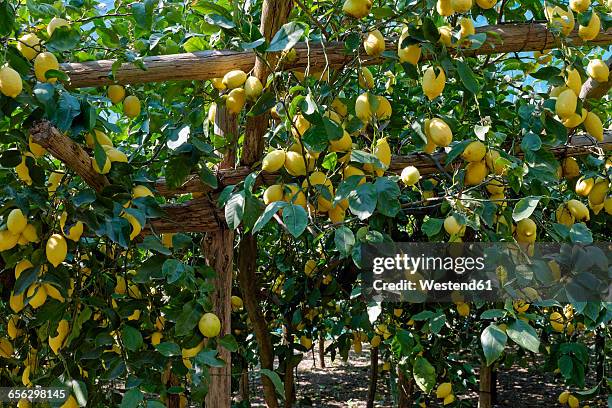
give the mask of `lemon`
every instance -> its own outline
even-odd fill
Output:
[[[549,318],[552,327],[555,331],[559,332],[563,332],[564,328],[563,318],[561,314],[557,312],[552,312]]]
[[[16,98],[22,92],[23,86],[21,77],[19,73],[13,69],[8,66],[4,66],[6,67],[0,68],[0,92],[5,95],[12,98]]]
[[[57,81],[57,78],[53,78],[47,79],[45,74],[50,70],[59,70],[59,64],[57,58],[52,53],[48,52],[45,52],[38,54],[34,61],[34,69],[36,77],[40,82],[46,82],[53,83]]]
[[[128,318],[129,321],[135,321],[139,320],[141,315],[141,311],[137,309],[138,310],[134,310],[134,311]],[[120,354],[119,352],[118,354]]]
[[[312,340],[309,338],[305,336],[301,336],[300,339],[300,344],[308,350],[312,347]]]
[[[409,63],[416,66],[420,59],[421,55],[421,48],[419,44],[412,44],[405,47],[401,47],[403,42],[409,35],[408,28],[404,27],[402,31],[401,35],[398,41],[398,52],[397,50],[399,61],[402,63]]]
[[[485,157],[486,151],[486,146],[480,141],[474,141],[467,145],[462,154],[463,159],[470,162],[477,162],[481,161]]]
[[[359,71],[358,78],[358,82],[360,87],[366,89],[372,89],[374,86],[374,79],[372,74],[370,70],[366,67],[362,67]]]
[[[244,106],[246,102],[246,91],[242,88],[236,88],[231,90],[227,97],[226,102],[226,106],[228,111],[233,114],[237,114],[241,111]]]
[[[444,70],[440,67],[429,67],[425,72],[423,77],[422,88],[424,93],[428,98],[429,100],[433,100],[442,93],[446,82],[446,78]],[[439,72],[436,75],[436,69]]]
[[[462,317],[465,317],[469,315],[470,310],[470,306],[467,304],[462,302],[457,305],[457,310],[458,314]]]
[[[261,82],[257,77],[253,76],[249,76],[246,80],[244,84],[244,88],[247,100],[255,100],[262,94],[263,90],[263,86]]]
[[[445,230],[450,236],[457,235],[461,235],[465,232],[466,226],[459,223],[456,217],[452,215],[446,217],[443,224]]]
[[[20,336],[22,332],[21,330],[17,328],[17,325],[19,321],[19,317],[17,315],[13,315],[8,319],[7,326],[7,333],[11,339],[15,339]]]
[[[419,171],[416,167],[412,166],[406,166],[402,171],[400,177],[401,181],[407,186],[412,186],[416,184],[419,180],[420,179],[420,175]]]
[[[244,84],[247,79],[247,75],[244,71],[240,70],[234,70],[227,72],[224,76],[222,80],[223,85],[228,89],[232,89],[240,87]]]
[[[221,323],[218,317],[213,313],[205,313],[201,318],[198,325],[200,331],[205,337],[212,338],[218,336],[220,332],[221,328]]]
[[[133,187],[132,192],[132,198],[135,199],[149,196],[154,197],[154,195],[152,191],[147,187],[143,185],[137,185]]]
[[[436,392],[436,397],[440,399],[444,399],[445,398],[452,393],[452,384],[449,382],[444,382],[446,383],[442,383],[437,387]]]
[[[455,398],[454,394],[451,394],[444,398],[443,403],[444,405],[448,405],[453,403],[454,401],[455,403]]]
[[[97,161],[94,157],[91,158],[92,166],[95,172],[99,173],[100,174],[106,174],[110,171],[111,167],[111,162],[107,155],[106,158],[104,165],[102,169],[99,168]]]
[[[588,111],[585,109],[581,109],[581,115],[574,113],[569,116],[570,117],[563,120],[562,121],[563,125],[568,128],[573,128],[583,123],[586,119],[588,115]]]
[[[373,112],[372,112],[368,97],[368,93],[363,93],[357,97],[355,104],[355,114],[361,121],[365,123],[369,122],[372,116]]]
[[[555,111],[558,116],[563,119],[567,119],[573,114],[574,114],[576,109],[577,101],[576,95],[573,90],[567,89],[560,94],[557,98],[555,105]]]
[[[378,335],[374,335],[370,342],[371,347],[377,347],[380,345],[381,341],[381,337]]]
[[[612,215],[612,196],[608,197],[604,200],[604,206],[605,210],[608,215]]]
[[[115,162],[121,162],[126,163],[128,162],[128,158],[126,154],[115,148],[110,146],[102,145],[104,146],[102,146],[106,154],[108,159],[111,163],[111,164]]]
[[[584,196],[588,196],[590,192],[593,187],[595,182],[593,178],[587,178],[581,177],[577,182],[575,188],[576,193],[579,195]]]
[[[268,172],[275,172],[281,169],[285,162],[286,154],[284,150],[275,150],[270,152],[266,155],[262,161],[262,170]]]
[[[587,26],[580,25],[578,33],[580,38],[583,40],[588,41],[594,40],[598,35],[600,31],[601,27],[601,21],[598,15],[594,12],[593,12],[590,20]]]
[[[48,341],[50,347],[56,355],[57,355],[62,346],[63,343],[68,334],[69,328],[69,322],[63,319],[58,323],[57,332],[55,337],[50,336]]]
[[[384,38],[382,34],[379,30],[372,30],[367,34],[363,44],[366,54],[370,56],[379,56],[385,49],[385,42]]]
[[[466,167],[464,182],[466,186],[472,186],[477,185],[484,181],[484,180],[488,174],[488,170],[485,162],[486,161],[482,160],[477,162],[469,162]]]
[[[560,29],[563,35],[567,36],[573,31],[575,24],[574,15],[569,9],[565,10],[558,6],[545,6],[545,15],[551,26],[555,28]]]
[[[505,189],[504,184],[500,181],[496,179],[492,179],[487,183],[486,187],[487,191],[493,195],[496,195],[503,194]]]
[[[133,119],[139,116],[141,112],[141,103],[138,97],[133,95],[130,95],[125,98],[123,102],[123,111],[126,117]]]
[[[300,153],[292,152],[294,151],[288,151],[286,155],[284,166],[288,173],[293,176],[301,176],[306,175],[306,167],[305,163],[304,158]]]
[[[477,5],[483,9],[490,9],[494,7],[497,2],[497,0],[476,0]]]
[[[464,13],[468,11],[472,8],[473,2],[472,4],[472,0],[451,0],[451,6],[454,11],[458,13]]]
[[[340,223],[344,221],[345,217],[346,210],[343,208],[338,204],[339,205],[333,206],[328,211],[328,215],[331,222],[335,224]]]
[[[346,105],[338,98],[334,98],[334,99],[330,105],[330,108],[334,110],[336,113],[342,117],[345,117],[348,113],[348,109]]]
[[[113,143],[111,139],[103,132],[95,129],[93,134],[89,132],[85,137],[86,144],[89,148],[93,149],[95,146],[95,141],[102,146],[108,146],[112,147]]]
[[[76,221],[70,228],[67,235],[65,231],[65,226],[68,214],[64,210],[60,217],[60,226],[62,233],[69,239],[75,242],[79,240],[83,232],[84,226],[81,221]]]
[[[56,287],[51,284],[45,283],[43,286],[48,296],[63,303],[65,299],[61,294],[61,293]]]
[[[347,166],[343,171],[343,178],[346,180],[353,176],[365,176],[365,174],[362,170],[357,168],[353,166]],[[365,182],[365,177],[361,177],[359,183],[360,184],[366,183]]]
[[[172,248],[173,246],[173,236],[176,234],[172,233],[164,233],[162,234],[161,235],[161,239],[162,245],[163,245],[167,248]]]
[[[382,96],[377,96],[378,106],[377,111],[376,109],[375,116],[376,116],[378,120],[385,120],[390,118],[392,114],[392,108],[390,103],[386,97]]]
[[[288,191],[284,194],[283,200],[290,203],[304,207],[306,206],[306,196],[298,186],[294,184],[288,184],[287,187]]]
[[[439,42],[446,46],[446,47],[450,47],[451,46],[452,38],[452,29],[450,26],[446,25],[438,27],[438,31],[440,35],[440,37]],[[438,2],[442,1],[444,0],[438,0]]]
[[[577,162],[576,159],[572,157],[565,158],[562,164],[563,176],[567,179],[572,179],[576,177],[580,174],[580,170]],[[588,116],[587,114],[587,118],[588,120]]]
[[[28,288],[26,296],[29,298],[29,304],[32,308],[36,309],[43,305],[47,299],[47,294],[46,289],[41,285],[37,284],[33,284]]]
[[[63,18],[55,17],[48,23],[47,28],[47,32],[49,37],[51,37],[56,28],[63,26],[69,26],[69,22]]]
[[[8,339],[0,337],[0,357],[7,358],[11,358],[12,355],[14,351],[13,345],[12,344]]]
[[[12,310],[16,313],[18,313],[25,307],[24,302],[24,294],[23,292],[17,295],[16,296],[12,291],[9,300],[9,304]]]
[[[609,190],[609,185],[607,180],[602,180],[597,182],[596,182],[589,193],[588,198],[590,204],[595,205],[601,205],[604,201]]]
[[[56,267],[65,260],[67,253],[67,245],[64,237],[59,234],[53,234],[48,240],[46,244],[46,255],[48,260],[52,265]]]
[[[32,33],[28,33],[19,38],[19,40],[17,44],[17,48],[24,57],[30,61],[36,57],[41,50],[40,39],[36,35]]]
[[[77,401],[74,397],[75,396],[70,395],[63,405],[60,406],[60,408],[79,408],[79,405]]]
[[[230,301],[231,303],[232,310],[235,312],[241,311],[243,308],[243,300],[238,296],[232,296]]]
[[[537,231],[537,227],[534,221],[529,218],[525,218],[525,219],[520,220],[517,224],[516,230],[517,234],[527,237],[535,236]]]
[[[7,225],[7,229],[13,234],[21,234],[25,228],[27,224],[27,220],[23,213],[20,209],[13,209],[9,214],[6,221]]]
[[[354,18],[359,19],[364,17],[368,15],[372,6],[372,2],[369,0],[345,0],[344,4],[342,9],[344,13]]]
[[[316,269],[317,264],[315,260],[307,260],[305,264],[304,271],[304,272],[307,277],[311,277]]]
[[[570,212],[574,217],[578,221],[589,220],[589,211],[585,204],[577,200],[573,199],[568,201],[566,205]]]
[[[336,140],[329,140],[330,146],[330,151],[335,152],[343,152],[351,150],[352,146],[352,140],[348,132],[344,130],[343,135],[340,139]]]
[[[212,77],[211,82],[214,88],[220,91],[225,90],[226,88],[225,84],[223,82],[223,78],[213,78]]]
[[[426,130],[428,131],[433,143],[438,146],[445,147],[449,145],[452,141],[452,132],[450,128],[443,120],[438,118],[434,118],[429,121],[429,125]]]
[[[555,213],[557,223],[559,223],[567,226],[570,227],[574,224],[575,219],[574,217],[565,204],[560,204]]]
[[[568,399],[568,406],[571,408],[579,408],[579,401],[576,396],[570,395]],[[593,15],[595,15],[594,13]]]
[[[437,12],[442,16],[451,16],[455,12],[452,7],[451,2],[451,0],[437,0],[436,7]]]
[[[131,226],[130,240],[132,240],[137,236],[139,235],[142,229],[142,227],[139,222],[135,217],[130,214],[126,212],[121,216],[126,219],[127,219]]]
[[[263,198],[265,204],[267,205],[274,202],[282,201],[284,195],[283,186],[279,184],[275,184],[270,186],[264,191]]]
[[[110,85],[107,90],[107,94],[113,105],[114,104],[115,105],[120,103],[124,100],[126,96],[126,92],[124,87],[120,85]]]
[[[586,11],[589,7],[591,3],[591,0],[569,0],[569,5],[571,9],[572,10],[577,13],[582,13]]]
[[[600,119],[596,114],[592,112],[588,112],[588,113],[583,123],[586,131],[593,137],[597,140],[601,142],[603,141],[603,125]]]
[[[46,152],[46,149],[44,148],[40,145],[34,142],[31,136],[30,136],[28,140],[28,145],[30,150],[35,157],[38,158],[42,157]]]
[[[374,149],[373,153],[380,161],[384,165],[384,169],[388,168],[391,162],[391,150],[386,137],[378,140]]]
[[[589,76],[598,82],[607,82],[609,75],[609,69],[605,62],[600,59],[591,59],[587,67],[587,72]]]
[[[464,17],[459,20],[460,30],[459,35],[461,40],[462,39],[469,37],[467,36],[475,35],[475,31],[474,22],[469,18]]]
[[[565,73],[566,75],[565,82],[567,87],[573,91],[576,97],[578,97],[580,93],[582,85],[582,80],[579,73],[576,69],[570,67],[566,69]]]
[[[160,332],[155,331],[151,336],[151,344],[154,346],[160,344],[162,337],[163,339],[163,334]]]

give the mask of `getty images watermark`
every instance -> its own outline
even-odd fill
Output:
[[[373,300],[397,302],[416,302],[497,301],[507,299],[524,299],[532,301],[553,300],[564,302],[612,300],[612,253],[610,243],[587,245],[572,245],[548,243],[540,243],[527,247],[514,243],[386,243],[365,245],[362,249],[362,260],[361,265],[363,282],[362,293]]]

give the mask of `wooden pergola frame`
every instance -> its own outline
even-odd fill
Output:
[[[225,226],[223,210],[216,205],[215,198],[220,188],[238,183],[254,170],[253,166],[261,157],[263,149],[263,138],[268,121],[268,112],[258,117],[247,119],[242,163],[235,163],[235,143],[217,172],[219,189],[213,190],[201,182],[197,176],[192,176],[178,189],[170,189],[162,178],[156,182],[156,191],[166,197],[187,193],[208,193],[203,197],[181,204],[164,205],[167,218],[151,220],[150,227],[157,232],[196,232],[207,233],[203,251],[215,253],[206,259],[220,276],[216,293],[213,297],[214,311],[220,316],[225,334],[230,326],[228,300],[231,295],[231,281],[233,265],[233,233]],[[137,84],[153,82],[191,80],[205,80],[221,76],[231,69],[252,70],[263,82],[269,74],[267,66],[276,64],[279,55],[265,55],[266,64],[252,51],[206,51],[191,53],[150,57],[144,58],[145,71],[127,62],[117,70],[114,80],[109,76],[114,61],[109,60],[62,64],[61,68],[69,77],[68,86],[74,88],[103,86],[113,84]],[[461,50],[460,54],[466,56],[542,50],[558,47],[560,43],[543,22],[511,23],[481,27],[476,31],[493,33],[481,47],[475,50]],[[257,241],[248,233],[241,240],[238,258],[235,262],[242,294],[258,343],[262,368],[273,368],[273,353],[266,322],[261,311],[256,275],[256,263]],[[34,125],[31,130],[33,140],[44,147],[98,192],[110,184],[106,176],[96,173],[91,166],[89,154],[79,145],[53,127],[49,122],[42,121]],[[359,55],[347,53],[342,42],[299,44],[295,46],[296,58],[277,67],[281,70],[308,70],[315,72],[328,68],[341,68]],[[577,156],[608,151],[612,146],[612,131],[606,131],[603,142],[598,143],[586,135],[574,135],[566,145],[550,148],[555,157]],[[264,0],[260,30],[268,41],[287,20],[292,6],[291,0]],[[422,175],[432,174],[447,166],[445,162],[446,154],[441,152],[433,155],[419,154],[393,157],[389,171],[396,174],[409,165],[416,166]],[[207,396],[207,405],[224,408],[230,406],[229,370],[221,370],[212,376],[211,395]],[[237,116],[229,117],[222,107],[215,121],[216,130],[231,136],[232,129],[238,129]],[[581,98],[585,101],[591,97],[601,97],[609,90],[611,83],[601,84],[589,80],[584,84]],[[586,44],[582,42],[575,31],[565,40],[575,45],[612,45],[612,30],[608,30]],[[266,404],[271,407],[279,407],[272,382],[266,376],[262,376]],[[268,184],[275,182],[279,175],[263,173],[258,178],[257,183]],[[359,52],[362,64],[369,65],[381,63],[382,59],[368,57]],[[396,50],[397,39],[387,39],[387,50]],[[177,400],[172,399],[168,406],[179,406]],[[229,359],[229,353],[222,353],[224,359]],[[286,370],[285,375],[292,376],[292,370]],[[291,395],[292,390],[285,389],[286,395]]]

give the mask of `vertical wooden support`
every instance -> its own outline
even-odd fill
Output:
[[[412,407],[413,403],[412,395],[413,393],[413,386],[414,384],[411,378],[406,376],[403,370],[398,366],[397,370],[398,378],[398,391],[399,395],[398,402],[398,408],[407,408]]]
[[[487,366],[484,362],[480,367],[479,394],[479,399],[478,408],[492,408],[492,366]]]
[[[259,349],[260,364],[262,368],[273,370],[274,356],[272,343],[267,324],[259,303],[259,287],[256,276],[258,251],[256,238],[251,233],[243,235],[240,242],[238,255],[239,275],[239,282],[244,304],[252,324]],[[255,117],[247,118],[241,164],[251,166],[262,158],[264,142],[264,137],[269,125],[269,112]],[[292,0],[263,0],[260,30],[266,40],[270,41],[281,26],[287,22],[292,4]],[[262,375],[262,381],[266,405],[271,408],[279,407],[274,385],[267,376]],[[256,59],[254,73],[265,86],[269,71],[264,60]],[[268,62],[273,56],[266,56]]]
[[[218,317],[221,323],[221,330],[220,337],[231,333],[231,295],[234,258],[233,254],[234,232],[228,229],[223,229],[218,231],[207,233],[204,238],[202,250],[206,258],[207,263],[214,269],[217,275],[213,282],[215,289],[211,295],[214,312]],[[219,347],[219,357],[226,362],[224,367],[210,369],[211,379],[208,393],[205,402],[206,407],[223,408],[231,408],[231,354],[227,349]],[[237,116],[229,113],[224,107],[218,107],[215,120],[215,134],[226,137],[229,146],[220,165],[220,169],[232,168],[235,163],[235,141],[238,135],[238,123]]]
[[[373,408],[375,398],[378,379],[378,367],[379,347],[372,347],[370,350],[370,374],[366,408]]]
[[[319,343],[318,353],[320,366],[321,368],[325,368],[326,367],[325,360],[325,339],[321,330],[319,330],[319,339],[318,343]]]
[[[249,368],[248,363],[246,359],[242,358],[242,362],[243,364],[242,369],[239,386],[240,398],[241,401],[246,403],[247,406],[250,406],[250,399],[249,376]]]

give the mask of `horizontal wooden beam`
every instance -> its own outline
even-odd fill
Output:
[[[255,59],[253,51],[210,51],[145,57],[143,60],[144,70],[132,63],[125,63],[117,70],[114,81],[111,77],[114,60],[104,60],[62,64],[61,68],[70,78],[69,85],[74,88],[103,86],[115,83],[124,84],[137,84],[155,82],[190,80],[205,80],[221,76],[233,69],[252,70]],[[561,44],[543,22],[509,23],[479,27],[476,31],[493,33],[481,47],[475,50],[464,50],[463,55],[483,55],[512,52],[533,51],[555,48]],[[300,42],[295,46],[296,56],[294,60],[285,63],[282,70],[304,70],[308,65],[311,72],[321,71],[326,67],[337,68],[342,67],[354,58],[355,54],[347,52],[343,42],[330,42],[323,45],[312,41],[309,45]],[[574,31],[567,39],[574,45],[604,46],[612,43],[612,28],[600,34],[596,39],[585,44]],[[370,65],[382,62],[381,58],[369,58],[362,52],[363,64]],[[393,51],[397,50],[397,39],[387,39],[387,50]],[[424,60],[432,57],[424,55]]]

